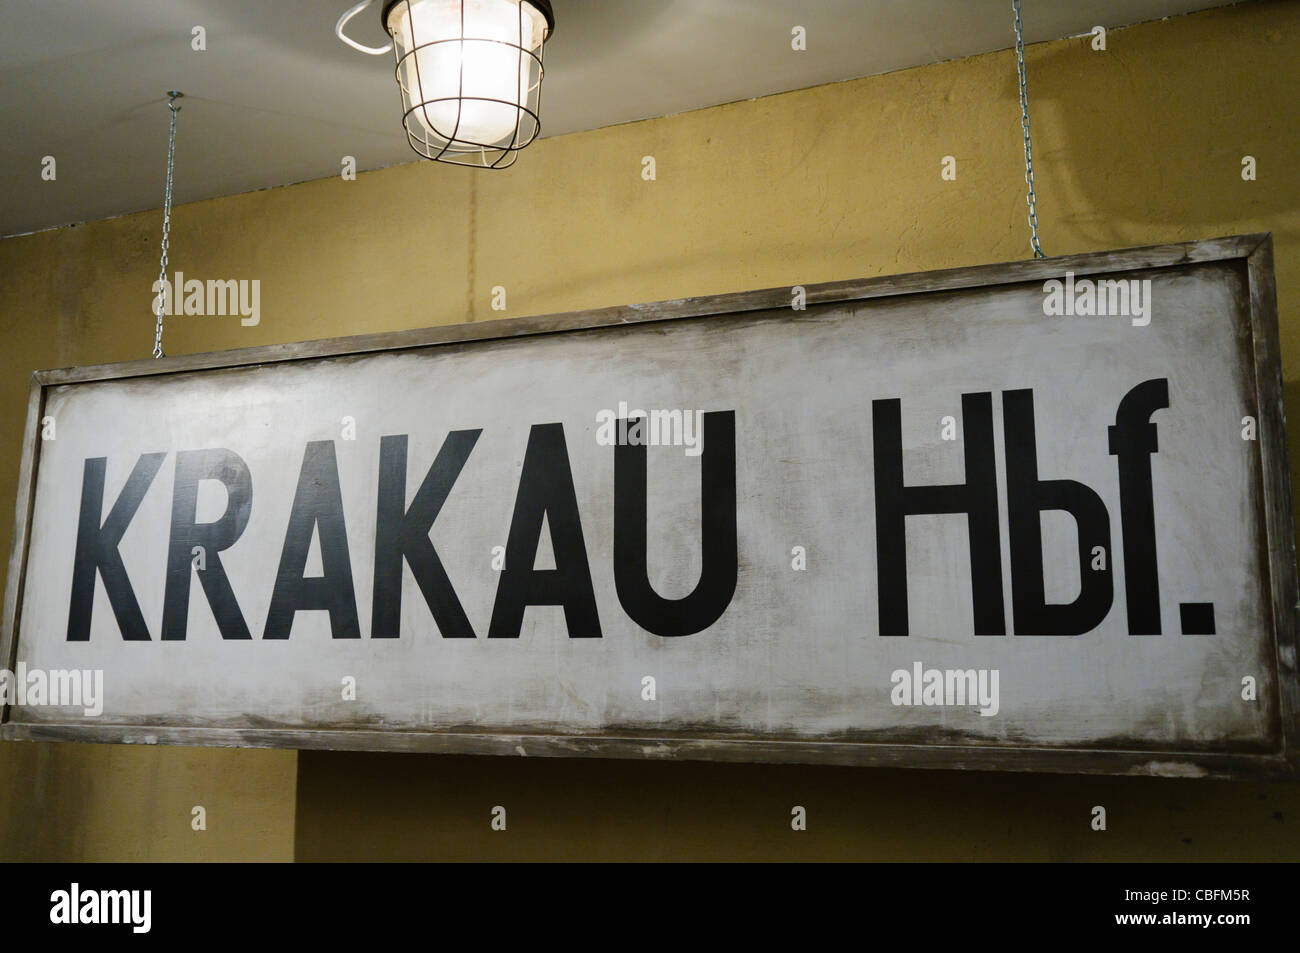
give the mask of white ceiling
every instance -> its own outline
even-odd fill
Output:
[[[178,133],[175,201],[179,203],[339,174],[342,155],[354,155],[361,171],[416,159],[403,137],[391,57],[369,57],[343,46],[333,35],[334,20],[355,0],[0,0],[0,236],[162,206],[167,132],[166,89],[184,90]],[[542,135],[562,134],[1001,49],[1013,45],[1010,0],[553,0],[558,29],[547,51]],[[1026,41],[1035,42],[1085,33],[1096,23],[1114,27],[1224,4],[1229,0],[1023,0]],[[354,20],[351,32],[363,42],[384,43],[376,7]],[[797,24],[807,28],[808,52],[791,52],[790,31]],[[206,27],[207,51],[191,51],[191,29]],[[57,159],[57,180],[41,181],[42,156]]]

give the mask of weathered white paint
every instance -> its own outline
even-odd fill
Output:
[[[1228,262],[1145,272],[1153,280],[1151,324],[1135,328],[1128,317],[1044,317],[1041,282],[720,317],[50,388],[44,412],[58,419],[58,439],[41,444],[17,656],[33,668],[103,668],[106,698],[99,724],[581,733],[1055,745],[1117,744],[1154,750],[1261,750],[1276,745],[1277,677],[1261,547],[1259,444],[1241,440],[1240,418],[1255,411],[1250,338],[1239,333],[1247,298],[1243,269]],[[1079,637],[973,636],[966,517],[959,515],[908,519],[910,637],[878,636],[871,400],[900,397],[907,483],[962,483],[963,443],[940,441],[940,418],[961,415],[961,393],[993,391],[1007,622],[1013,632],[1000,391],[1033,388],[1040,478],[1079,480],[1099,493],[1110,513],[1116,597],[1104,624]],[[662,639],[629,622],[615,594],[612,573],[613,449],[596,443],[595,413],[625,401],[633,407],[736,411],[739,567],[736,595],[720,621],[697,635]],[[529,608],[519,640],[485,639],[497,583],[491,548],[505,543],[530,425],[563,421],[604,638],[569,640],[560,608]],[[407,495],[413,494],[449,429],[484,429],[431,534],[479,639],[442,640],[409,572],[405,576],[400,640],[369,639],[379,436],[410,433]],[[254,490],[250,525],[222,558],[254,640],[222,642],[197,581],[192,585],[188,640],[158,642],[175,451],[225,446],[250,463]],[[335,439],[363,639],[332,640],[325,612],[300,613],[287,642],[260,639],[305,442]],[[140,453],[170,451],[120,549],[155,641],[124,644],[100,586],[89,643],[64,641],[84,459],[107,456],[106,514]],[[1168,377],[1171,407],[1156,414],[1160,452],[1152,457],[1164,636],[1127,634],[1116,461],[1106,450],[1119,399],[1140,381]],[[662,596],[685,596],[699,577],[699,458],[665,446],[649,450],[650,575]],[[890,673],[921,661],[926,667],[999,670],[1000,712],[984,718],[974,709],[890,705]],[[1072,522],[1051,512],[1043,517],[1048,600],[1069,601],[1078,582]],[[1214,602],[1217,635],[1179,635],[1178,602]],[[90,723],[71,710],[29,707],[12,711],[14,722]],[[215,518],[225,506],[217,486],[200,498],[199,520]],[[1241,702],[1240,678],[1258,679],[1259,702]],[[356,676],[358,701],[340,700],[340,680]],[[790,570],[794,545],[807,548],[808,571]],[[357,440],[338,440],[345,416],[356,418]],[[656,678],[656,700],[642,700],[643,676]]]

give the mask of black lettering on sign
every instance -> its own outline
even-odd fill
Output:
[[[67,641],[89,641],[96,575],[101,577],[123,639],[129,641],[150,641],[150,636],[118,549],[122,536],[133,518],[165,457],[166,452],[142,454],[138,459],[124,487],[106,519],[101,523],[105,478],[106,458],[89,458],[84,461],[82,494],[72,582]]]
[[[443,638],[475,638],[475,633],[429,536],[432,527],[482,430],[452,431],[445,440],[408,510],[406,506],[407,435],[385,436],[381,438],[371,638],[399,638],[404,559],[409,566]]]
[[[1002,392],[1014,630],[1017,635],[1079,635],[1102,623],[1114,603],[1110,516],[1098,493],[1078,481],[1039,479],[1032,389]],[[907,517],[965,513],[968,522],[975,636],[1006,635],[991,392],[962,394],[965,483],[911,486],[904,482],[900,399],[871,402],[880,635],[908,636]],[[704,413],[700,493],[702,569],[694,591],[681,599],[665,599],[655,591],[648,572],[648,451],[644,442],[619,441],[614,457],[613,572],[618,600],[630,619],[652,634],[669,637],[697,634],[720,619],[734,597],[738,574],[737,495],[735,411]],[[561,606],[570,639],[602,636],[563,425],[549,422],[530,429],[487,637],[518,638],[528,606]],[[371,637],[400,638],[403,566],[408,564],[443,638],[477,637],[429,534],[483,431],[450,431],[408,507],[406,503],[408,435],[385,435],[380,442]],[[223,640],[252,639],[220,555],[238,542],[251,520],[252,480],[248,464],[231,449],[214,448],[177,453],[160,638],[178,642],[187,636],[193,570],[197,574]],[[305,448],[262,638],[287,640],[298,610],[328,610],[333,639],[361,638],[334,441],[314,441]],[[85,459],[67,632],[68,642],[89,640],[97,578],[101,578],[124,641],[147,641],[151,638],[118,548],[167,454],[141,454],[107,517],[102,519],[107,458]],[[1133,635],[1161,634],[1151,457],[1159,451],[1154,413],[1169,406],[1168,380],[1159,377],[1136,385],[1123,397],[1108,433],[1110,454],[1117,457],[1129,630]],[[1080,578],[1079,595],[1069,604],[1046,603],[1041,517],[1044,510],[1065,511],[1076,523]],[[198,490],[203,480],[220,482],[228,495],[225,511],[215,522],[197,523]],[[1211,603],[1181,603],[1182,625],[1186,634],[1214,634],[1214,610]],[[543,525],[549,527],[556,569],[535,568]],[[313,537],[319,539],[324,574],[308,579],[304,574]],[[627,433],[629,420],[619,419],[619,433]]]
[[[221,561],[219,553],[234,544],[245,530],[251,513],[252,483],[248,466],[242,458],[226,448],[178,452],[176,461],[161,640],[185,640],[189,610],[194,547],[203,547],[205,568],[196,570],[222,638],[233,640],[252,639]],[[216,522],[196,524],[198,489],[201,480],[216,480],[226,488],[227,500],[225,512]]]
[[[966,483],[947,485],[905,485],[903,472],[900,399],[885,399],[872,401],[879,621],[880,636],[907,636],[909,632],[906,551],[906,516],[965,513],[968,521],[975,635],[1006,635],[1005,612],[1003,600],[997,486],[994,448],[991,392],[962,394],[963,439]]]
[[[1003,391],[1003,415],[1007,478],[1007,496],[1014,624],[1016,635],[1077,635],[1095,628],[1105,617],[1113,603],[1109,515],[1101,498],[1091,488],[1073,480],[1042,480],[1038,478],[1032,389]],[[1068,512],[1076,522],[1080,577],[1080,593],[1070,604],[1049,604],[1045,603],[1041,526],[1041,512],[1052,509]],[[1108,556],[1104,569],[1091,570],[1091,550],[1097,546],[1103,547]]]
[[[690,635],[706,629],[722,616],[734,596],[738,571],[735,411],[704,413],[703,418],[703,451],[701,459],[702,574],[693,592],[678,600],[663,599],[651,586],[648,573],[647,446],[620,441],[615,448],[614,513],[614,574],[618,598],[629,618],[654,635],[669,637]],[[627,422],[619,420],[620,434]]]
[[[296,612],[304,610],[328,610],[333,638],[360,638],[359,625],[334,441],[311,441],[306,446],[263,636],[264,639],[288,639]],[[306,578],[304,574],[313,534],[318,535],[323,568],[323,576]]]
[[[489,638],[519,638],[525,610],[530,605],[563,605],[569,638],[598,638],[602,636],[562,423],[535,424],[530,432],[506,546],[505,565],[501,572],[489,630]],[[549,570],[534,569],[543,521],[549,526],[556,569]]]
[[[1124,396],[1117,410],[1115,425],[1108,429],[1109,453],[1116,456],[1119,478],[1127,616],[1130,635],[1161,634],[1152,473],[1150,455],[1158,452],[1157,426],[1149,420],[1156,410],[1169,407],[1168,379],[1152,379],[1137,385]]]

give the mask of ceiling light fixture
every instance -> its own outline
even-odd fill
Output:
[[[381,23],[393,41],[384,47],[368,47],[351,40],[343,31],[347,23],[376,0],[364,0],[343,13],[336,25],[336,36],[351,47],[376,56],[395,51],[395,74],[402,96],[403,124],[410,146],[424,158],[481,168],[506,168],[514,162],[518,152],[531,143],[540,131],[540,97],[543,74],[543,48],[556,26],[550,0],[386,0],[381,9]]]

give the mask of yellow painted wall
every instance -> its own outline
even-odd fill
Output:
[[[260,278],[263,323],[243,329],[234,318],[173,318],[164,343],[171,354],[487,319],[492,286],[506,286],[510,316],[993,262],[1027,257],[1015,54],[1004,52],[536,143],[509,173],[483,174],[424,162],[176,208],[171,260],[191,276]],[[532,858],[1300,859],[1300,785],[821,768],[0,744],[0,858]],[[1051,255],[1268,230],[1274,233],[1288,411],[1300,420],[1300,107],[1300,1],[1235,6],[1110,33],[1107,52],[1093,52],[1083,37],[1030,47],[1028,56],[1043,243]],[[13,499],[28,371],[35,368],[146,357],[152,342],[148,289],[157,272],[157,211],[0,241],[0,501]],[[793,803],[809,808],[810,830],[795,836],[787,824]],[[507,833],[489,832],[489,810],[500,803],[511,811]],[[209,831],[189,831],[189,807],[208,805]],[[1087,828],[1092,804],[1109,807],[1109,832]],[[641,156],[656,156],[658,181],[641,180]],[[942,156],[957,157],[957,181],[939,179]],[[1240,161],[1255,155],[1259,181],[1243,182]],[[177,175],[184,178],[187,138],[182,128]],[[6,503],[0,538],[10,530]]]

